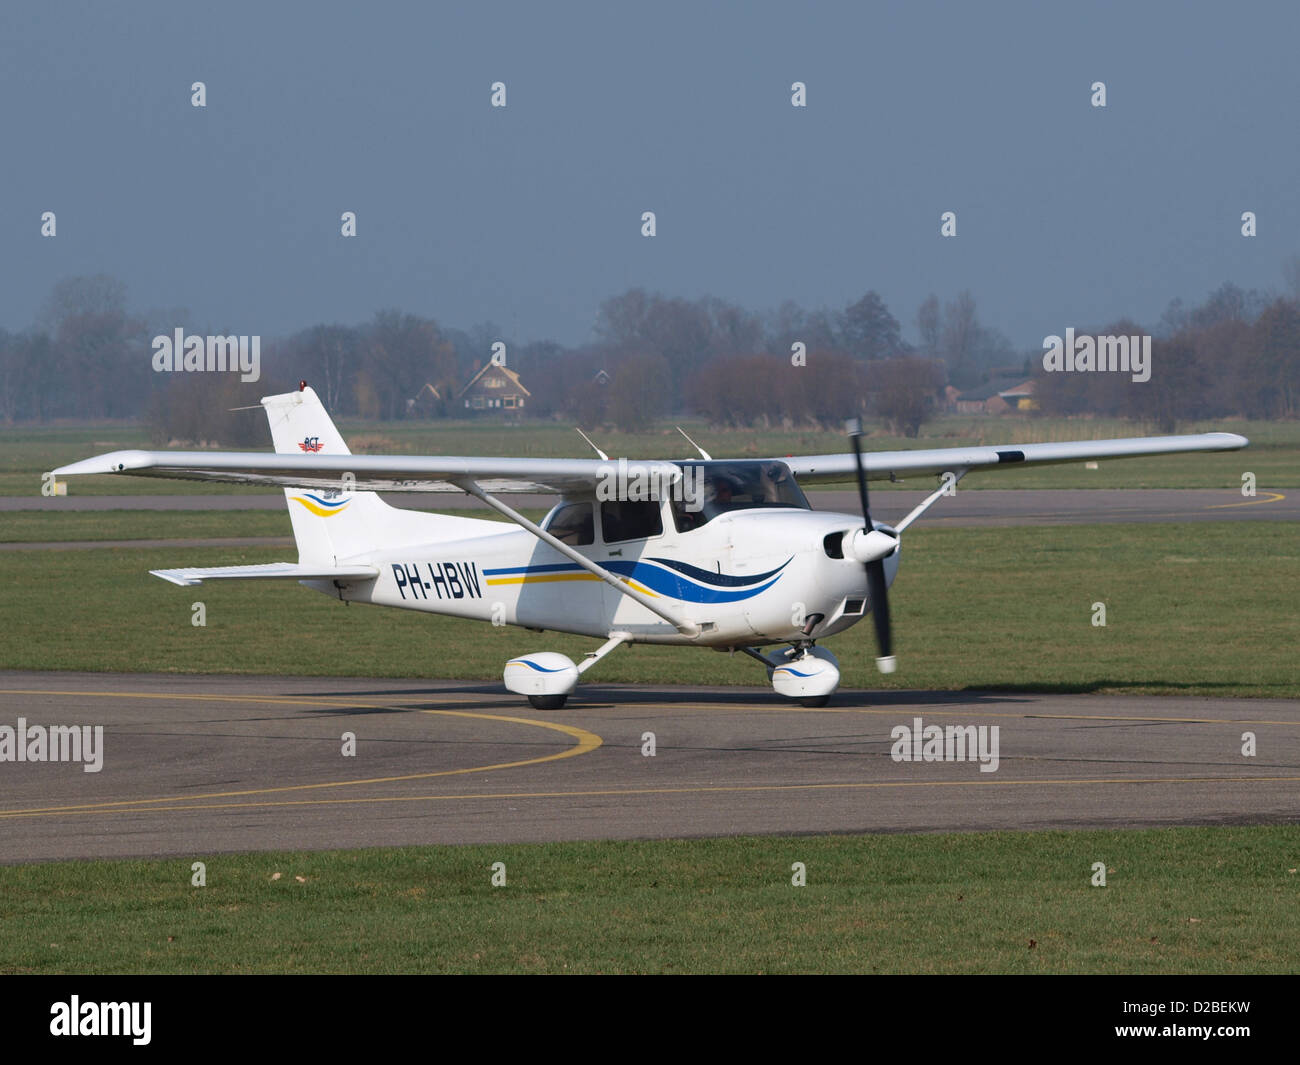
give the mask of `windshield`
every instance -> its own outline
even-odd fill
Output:
[[[811,510],[810,506],[786,464],[778,461],[739,460],[678,463],[684,474],[681,496],[672,500],[672,511],[677,530],[683,532],[699,528],[720,514],[738,510],[761,508],[789,508]]]

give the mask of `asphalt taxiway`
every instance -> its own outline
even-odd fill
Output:
[[[797,833],[948,831],[1294,822],[1300,819],[1300,701],[961,692],[839,692],[825,710],[800,709],[761,689],[585,686],[563,711],[538,712],[497,684],[338,678],[125,675],[0,672],[0,726],[103,725],[102,770],[89,774],[79,762],[0,762],[0,861],[171,855],[197,859],[212,853],[277,849]],[[901,762],[891,756],[895,726],[912,726],[998,726],[998,768],[984,773],[978,760]],[[1255,755],[1242,755],[1246,732],[1254,733]],[[355,736],[355,755],[347,756],[345,732]]]

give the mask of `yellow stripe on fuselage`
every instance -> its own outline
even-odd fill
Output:
[[[549,574],[523,575],[514,577],[490,578],[485,581],[488,586],[533,583],[542,583],[562,581],[594,581],[602,579],[594,574],[584,572],[573,574]]]
[[[489,586],[558,582],[563,581],[597,581],[602,579],[596,575],[589,573],[579,573],[575,574],[542,574],[495,578],[488,578],[485,583]],[[634,589],[651,597],[660,598],[659,594],[629,578],[619,578]]]

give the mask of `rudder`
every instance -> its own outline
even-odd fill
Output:
[[[375,492],[349,491],[343,478],[338,489],[327,490],[287,488],[285,494],[301,564],[337,564],[339,559],[352,557],[375,547],[386,515],[394,511]],[[299,391],[266,397],[261,400],[267,414],[275,451],[280,454],[347,455],[351,452],[313,389],[303,384]]]
[[[484,535],[500,531],[497,523],[477,519],[401,509],[390,506],[373,491],[355,491],[346,486],[346,474],[336,490],[285,488],[285,496],[302,565],[333,566],[369,556],[382,549]],[[297,391],[262,398],[276,452],[280,454],[348,455],[352,454],[314,390],[304,383]]]

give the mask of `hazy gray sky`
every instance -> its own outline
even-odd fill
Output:
[[[1300,250],[1300,140],[1298,136],[1300,8],[1293,4],[1095,3],[543,3],[427,4],[37,3],[5,0],[0,26],[0,327],[27,328],[59,278],[104,272],[126,281],[132,308],[190,307],[197,327],[275,337],[316,322],[358,322],[391,305],[464,328],[491,319],[516,339],[588,340],[600,300],[634,285],[692,299],[709,293],[758,311],[789,297],[808,307],[839,307],[876,288],[913,338],[915,308],[931,290],[946,299],[969,287],[985,324],[1001,329],[1018,348],[1040,347],[1043,336],[1128,315],[1152,325],[1173,296],[1196,302],[1223,281],[1280,290],[1282,261]],[[358,238],[339,236],[342,211],[358,212]],[[958,237],[939,237],[942,211],[958,212]],[[40,237],[40,214],[57,212],[57,237]],[[658,236],[641,237],[641,212],[656,211]],[[1259,236],[1242,237],[1240,214],[1256,211]],[[488,105],[493,81],[506,83],[507,108]],[[808,107],[791,107],[792,82],[806,82]],[[207,108],[192,108],[190,85],[206,82]],[[1092,82],[1106,82],[1107,107],[1090,106]]]

